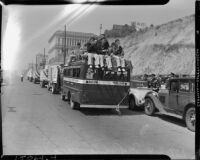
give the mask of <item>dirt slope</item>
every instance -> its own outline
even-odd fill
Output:
[[[153,27],[147,30],[142,32],[138,32],[124,38],[121,38],[121,43],[124,48],[125,54],[125,59],[131,59],[132,63],[134,67],[133,72],[134,75],[147,73],[148,74],[154,73],[157,74],[167,74],[171,72],[178,74],[195,74],[195,19],[194,15],[172,21],[162,25]],[[114,39],[109,39],[110,43]]]

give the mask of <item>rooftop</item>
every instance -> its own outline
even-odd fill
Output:
[[[69,36],[85,36],[87,37],[98,36],[92,33],[77,32],[71,31],[66,31],[66,35]],[[57,35],[64,36],[64,31],[60,30],[59,30],[55,32],[54,33],[50,38],[48,42],[51,42],[53,38]]]

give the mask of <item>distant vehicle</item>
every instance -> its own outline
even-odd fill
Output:
[[[28,70],[27,75],[27,80],[31,81],[32,83],[33,77],[33,69],[32,68]]]
[[[196,116],[195,105],[195,78],[193,77],[187,78],[174,78],[169,80],[169,88],[165,89],[161,89],[156,96],[152,94],[148,94],[145,98],[145,113],[148,115],[153,115],[156,111],[160,111],[162,113],[167,114],[171,114],[181,116],[181,117],[185,122],[188,129],[192,131],[195,131]]]
[[[61,70],[61,66],[59,65],[50,65],[52,66],[48,66],[48,82],[47,89],[52,91],[52,94],[55,94],[60,92],[61,82],[60,76],[61,76],[60,74]]]
[[[40,74],[34,67],[33,72],[33,83],[37,84],[35,83],[40,82]]]
[[[48,83],[48,66],[44,66],[46,67],[40,71],[40,84],[41,88],[45,87]]]
[[[122,74],[121,72],[117,72],[117,68],[112,70],[112,72],[108,74],[104,74],[106,73],[100,69],[96,71],[92,71],[87,64],[87,60],[83,60],[79,61],[75,61],[68,66],[63,67],[62,77],[61,90],[61,97],[63,100],[66,99],[70,101],[70,105],[72,109],[79,109],[80,107],[95,108],[115,108],[121,102],[120,108],[128,108],[128,92],[130,88],[130,68],[126,67],[126,71]]]

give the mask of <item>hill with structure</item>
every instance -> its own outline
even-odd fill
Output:
[[[145,30],[138,32],[132,34],[124,38],[120,38],[121,44],[124,48],[125,54],[125,58],[131,60],[133,65],[133,75],[144,74],[152,74],[150,73],[159,74],[168,74],[172,72],[176,74],[186,74],[195,75],[195,17],[196,16],[192,15],[169,22],[168,23],[149,28]],[[110,43],[114,41],[114,39],[108,38]]]

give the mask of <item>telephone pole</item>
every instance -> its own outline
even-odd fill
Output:
[[[66,48],[67,50],[66,45],[66,26],[65,24],[64,37],[64,51],[63,49],[64,53],[64,62],[63,62],[65,66],[66,56]]]

